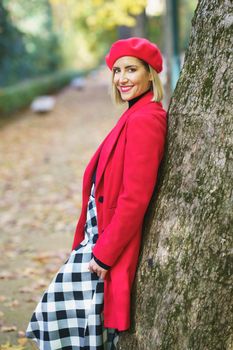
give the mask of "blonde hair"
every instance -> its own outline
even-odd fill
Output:
[[[156,102],[160,102],[163,98],[163,88],[162,83],[158,74],[151,66],[144,61],[140,59],[139,59],[144,66],[146,70],[150,73],[151,77],[151,91],[153,91],[153,96],[152,101]],[[125,103],[127,101],[122,100],[119,90],[116,87],[114,83],[114,71],[112,71],[112,77],[111,86],[112,84],[111,94],[113,102],[117,104],[117,105]]]

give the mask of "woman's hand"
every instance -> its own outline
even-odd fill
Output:
[[[89,263],[88,270],[92,272],[97,274],[100,278],[104,279],[108,271],[109,270],[104,269],[97,264],[94,259],[93,257]]]

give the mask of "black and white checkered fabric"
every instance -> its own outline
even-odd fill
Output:
[[[36,342],[40,350],[56,350],[60,349],[67,350],[115,350],[118,342],[118,332],[116,329],[106,328],[103,325],[104,281],[95,274],[88,271],[88,265],[93,256],[92,249],[98,238],[97,219],[97,215],[94,194],[94,184],[93,184],[88,204],[86,225],[85,226],[85,238],[76,249],[72,251],[70,257],[60,269],[50,284],[37,306],[32,316],[26,332],[26,336]]]

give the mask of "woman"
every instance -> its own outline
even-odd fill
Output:
[[[113,97],[117,103],[128,102],[129,106],[94,154],[85,171],[83,181],[83,203],[80,217],[76,229],[71,256],[57,274],[35,310],[27,331],[26,335],[36,341],[40,349],[82,349],[89,350],[106,349],[111,350],[116,349],[119,331],[127,330],[130,325],[130,293],[136,270],[141,239],[143,219],[154,189],[159,165],[163,155],[166,132],[166,113],[161,104],[162,94],[161,82],[158,76],[162,69],[162,56],[157,46],[145,39],[138,38],[115,41],[106,57],[106,62],[112,73]]]

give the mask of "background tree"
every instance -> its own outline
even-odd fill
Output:
[[[233,64],[231,47],[232,29],[232,3],[227,0],[200,0],[194,16],[190,44],[181,74],[169,108],[169,126],[166,152],[159,179],[159,183],[151,202],[145,222],[143,246],[133,296],[133,323],[131,333],[122,335],[120,341],[120,349],[189,350],[233,350],[232,279],[232,236],[230,232],[232,217],[231,191],[232,187],[232,172],[230,168],[232,157],[232,78]]]
[[[72,0],[67,1],[63,0],[49,0],[52,6],[56,29],[62,48],[65,64],[76,68],[93,67],[102,61],[112,42],[120,38],[125,38],[131,36],[143,36],[157,43],[164,54],[164,43],[167,39],[163,27],[163,19],[165,12],[165,5],[162,6],[162,0],[78,0],[80,1]],[[181,31],[180,32],[180,47],[183,51],[187,46],[187,41],[190,31],[190,23],[197,1],[198,0],[179,0],[179,11],[180,15],[179,19]],[[151,11],[151,3],[153,5],[154,11]]]
[[[103,59],[112,42],[122,37],[135,36],[144,36],[157,43],[164,54],[164,41],[166,41],[163,28],[163,11],[158,11],[159,0],[155,0],[157,15],[148,15],[148,8],[149,0],[68,0],[30,0],[1,0],[0,35],[0,47],[5,56],[0,58],[0,67],[1,73],[0,86],[10,85],[18,81],[66,68],[83,69],[95,68]],[[190,16],[193,12],[193,5],[198,0],[180,0],[181,26],[181,47],[184,47],[183,43],[188,40],[183,33],[189,34]]]
[[[25,46],[23,40],[23,35],[13,24],[10,18],[9,13],[2,3],[0,3],[0,68],[1,72],[0,77],[0,86],[6,84],[4,83],[9,82],[14,79],[13,74],[16,74],[20,76],[26,67],[23,65],[19,64],[19,57],[25,56],[26,51]],[[17,56],[18,60],[14,60]]]
[[[1,74],[0,83],[2,86],[9,85],[21,80],[56,71],[61,65],[61,55],[59,42],[53,27],[53,21],[51,7],[48,0],[35,1],[19,0],[2,0],[0,7],[1,14],[0,19],[0,43],[1,47],[0,66]]]
[[[96,66],[102,59],[109,48],[110,44],[118,38],[118,33],[117,28],[120,26],[134,27],[137,23],[136,17],[142,13],[146,6],[148,0],[112,0],[108,1],[102,0],[71,0],[68,2],[65,0],[49,0],[52,6],[58,35],[61,40],[66,64],[75,66],[79,68]]]

